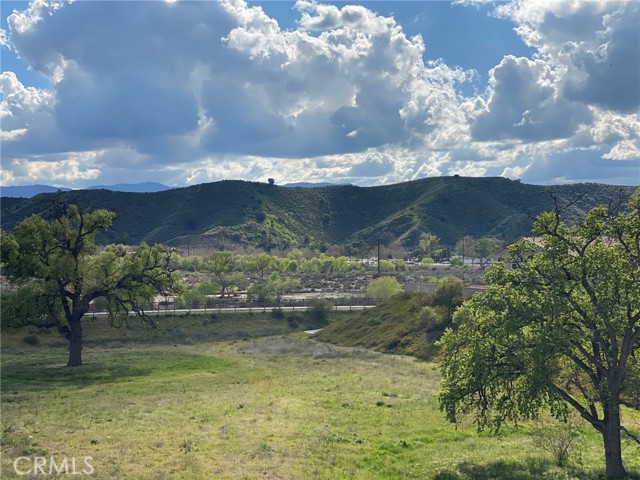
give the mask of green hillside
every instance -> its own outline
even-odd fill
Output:
[[[451,245],[464,235],[480,236],[491,235],[510,241],[529,232],[533,216],[541,211],[554,208],[549,192],[551,188],[562,201],[581,199],[565,211],[568,220],[579,217],[594,206],[631,194],[637,187],[622,187],[598,184],[581,184],[552,187],[528,185],[502,178],[437,177],[392,185],[375,187],[336,186],[310,189],[283,187],[256,182],[224,181],[152,193],[128,193],[103,190],[88,190],[42,194],[29,199],[3,199],[1,203],[2,229],[10,230],[21,220],[32,214],[46,214],[54,202],[77,203],[84,209],[106,208],[118,213],[113,228],[99,241],[135,244],[141,242],[228,248],[241,245],[276,248],[295,246],[317,247],[322,244],[373,245],[382,234],[389,233],[409,247],[414,246],[421,232],[432,231],[446,244]]]
[[[402,293],[390,299],[379,306],[363,312],[357,316],[334,322],[316,334],[314,338],[321,341],[343,346],[370,348],[380,352],[413,356],[424,359],[431,358],[436,352],[435,341],[440,338],[446,325],[446,316],[431,307],[429,296],[415,293]]]

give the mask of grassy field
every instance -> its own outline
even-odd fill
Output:
[[[439,379],[435,365],[407,357],[391,356],[357,348],[347,348],[317,342],[301,331],[307,324],[293,330],[285,319],[275,320],[268,315],[225,315],[215,319],[191,317],[161,320],[160,330],[152,331],[138,325],[116,330],[107,328],[97,320],[87,322],[83,367],[66,369],[66,350],[56,334],[36,334],[40,345],[25,345],[26,331],[4,333],[2,340],[2,478],[43,478],[15,475],[12,462],[19,456],[74,457],[92,456],[93,479],[515,479],[567,479],[598,478],[604,468],[600,438],[584,427],[576,454],[566,469],[553,466],[550,455],[534,449],[529,425],[503,431],[502,436],[478,435],[472,424],[456,428],[445,422],[435,400]],[[624,453],[628,469],[640,469],[640,448],[626,443]]]

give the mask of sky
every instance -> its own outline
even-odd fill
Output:
[[[380,185],[444,175],[501,176],[534,184],[594,182],[640,186],[640,1],[508,0],[328,2],[312,1],[93,1],[39,0],[15,2],[1,1],[0,137],[2,186],[42,184],[73,188],[120,183],[157,182],[174,187],[230,179],[257,181],[350,183],[361,186]]]

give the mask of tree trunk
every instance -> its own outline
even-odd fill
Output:
[[[82,326],[80,320],[75,320],[70,323],[70,332],[68,333],[69,347],[69,357],[67,366],[73,367],[82,365],[82,346],[83,342],[82,335]]]
[[[615,404],[605,409],[602,434],[603,438],[605,451],[606,473],[607,478],[613,479],[626,478],[626,472],[623,465],[621,447],[621,429],[620,410],[619,405]]]

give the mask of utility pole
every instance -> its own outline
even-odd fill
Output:
[[[462,248],[462,280],[464,284],[465,278],[465,249],[466,243],[463,237]]]

